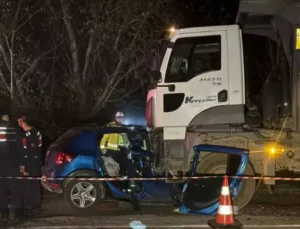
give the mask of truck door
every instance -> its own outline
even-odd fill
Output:
[[[215,106],[228,104],[228,89],[229,85],[228,80],[227,45],[227,36],[226,31],[212,31],[210,32],[203,32],[179,33],[172,38],[164,57],[161,68],[162,77],[162,81],[157,84],[156,98],[156,105],[158,109],[156,109],[156,126],[187,126],[196,115],[205,110]]]

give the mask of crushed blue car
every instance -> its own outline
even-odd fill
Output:
[[[85,211],[98,206],[99,202],[109,200],[127,201],[131,199],[133,195],[138,199],[141,205],[150,203],[152,206],[164,204],[173,204],[177,207],[181,213],[204,214],[210,215],[216,213],[219,204],[219,200],[223,178],[191,180],[186,180],[180,183],[173,182],[171,174],[167,173],[158,174],[155,169],[155,154],[149,150],[151,146],[149,138],[148,132],[145,128],[134,126],[105,127],[91,126],[90,127],[76,128],[69,130],[56,140],[48,149],[45,160],[45,165],[42,169],[42,174],[47,177],[54,178],[63,178],[58,180],[48,180],[41,185],[49,191],[62,194],[67,204],[76,211]],[[248,150],[222,146],[210,145],[198,145],[193,147],[195,152],[191,165],[189,173],[183,175],[192,177],[195,176],[210,175],[197,173],[197,166],[201,160],[199,154],[207,152],[213,152],[227,158],[228,162],[232,164],[226,174],[236,176],[243,175],[249,158],[249,154]],[[113,159],[120,166],[118,177],[159,178],[164,178],[167,180],[148,180],[134,181],[134,190],[130,188],[133,182],[128,181],[97,181],[69,180],[64,178],[73,177],[82,177],[109,178],[110,176],[105,163],[105,157]],[[103,134],[117,133],[122,135],[125,143],[119,146],[119,151],[108,151],[102,152],[99,146]],[[229,179],[230,185],[231,195],[233,199],[237,199],[242,183],[241,179]]]

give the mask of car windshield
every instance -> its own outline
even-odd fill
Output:
[[[54,141],[54,144],[56,144],[60,146],[64,146],[68,141],[77,136],[80,135],[81,130],[79,129],[71,129],[67,131]]]

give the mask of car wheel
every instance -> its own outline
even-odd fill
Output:
[[[226,173],[227,163],[227,155],[221,154],[212,153],[201,159],[198,165],[197,169],[197,173],[210,174],[224,174]],[[255,192],[256,188],[256,181],[254,180],[243,180],[240,186],[240,188],[236,198],[232,200],[232,204],[234,209],[235,214],[236,213],[247,205],[251,200]],[[254,170],[251,164],[249,162],[246,166],[244,173],[245,176],[254,176],[255,174]]]
[[[101,181],[100,183],[95,181],[83,181],[77,180],[79,181],[72,181],[68,183],[64,190],[64,199],[68,206],[75,211],[88,211],[97,207],[99,203],[105,196],[105,187],[103,183]]]

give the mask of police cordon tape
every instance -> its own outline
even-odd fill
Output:
[[[53,180],[51,181],[60,180],[68,180],[89,181],[133,181],[155,181],[159,180],[163,181],[164,180],[168,181],[173,180],[193,180],[212,179],[225,178],[225,174],[221,176],[198,176],[188,177],[184,176],[180,177],[181,176],[175,177],[159,177],[143,178],[137,177],[133,178],[123,177],[73,177],[60,177],[54,178],[48,177],[42,176],[44,177],[33,177],[29,176],[19,177],[0,177],[0,179],[8,179],[29,180],[40,180],[45,182],[48,180]],[[232,179],[253,180],[265,180],[296,181],[300,181],[300,178],[284,177],[278,177],[258,176],[226,176],[228,178]]]

